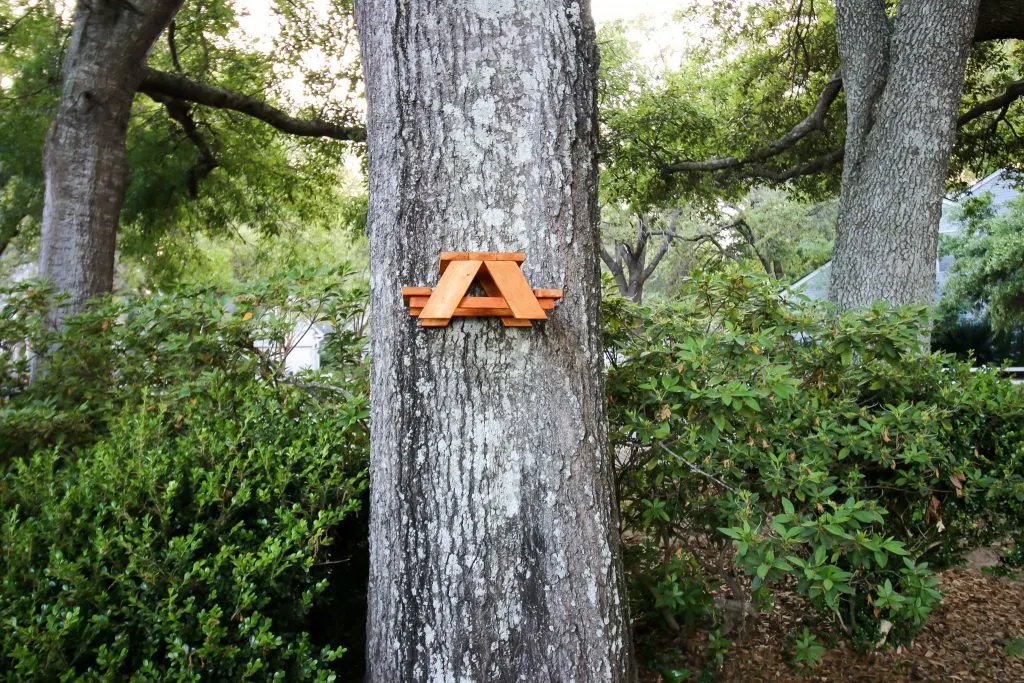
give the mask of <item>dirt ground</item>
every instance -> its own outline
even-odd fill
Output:
[[[1001,683],[1024,682],[1024,656],[1013,656],[1006,651],[1007,644],[1024,636],[1024,582],[995,576],[981,569],[990,562],[988,557],[976,557],[966,566],[954,568],[939,574],[946,598],[911,646],[871,653],[857,653],[845,642],[826,651],[820,664],[812,670],[802,672],[790,663],[793,634],[802,628],[796,606],[789,610],[783,603],[770,615],[760,615],[756,624],[749,625],[742,642],[731,649],[722,670],[715,676],[716,680],[749,683],[764,681],[820,681],[850,683],[891,683],[917,681],[997,681]]]

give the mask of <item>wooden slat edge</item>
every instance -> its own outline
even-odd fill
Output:
[[[458,308],[475,309],[509,308],[507,302],[501,297],[464,297],[458,304]],[[430,297],[417,296],[407,298],[407,304],[412,308],[423,308]],[[554,310],[556,299],[544,298],[538,300],[543,310]]]
[[[525,252],[517,251],[519,252],[440,252],[440,261],[474,260],[483,261],[514,261],[520,263],[524,263],[526,256]]]
[[[508,308],[465,308],[459,307],[454,310],[451,317],[502,317],[515,318],[512,310]],[[421,313],[423,309],[419,307],[411,307],[409,310],[411,316],[418,317]]]

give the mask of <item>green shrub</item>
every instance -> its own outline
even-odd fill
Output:
[[[349,339],[348,364],[335,366],[333,376],[287,377],[282,371],[286,336],[297,314],[331,321],[341,330],[346,317],[363,306],[363,294],[338,279],[321,276],[257,283],[230,296],[200,290],[106,302],[70,322],[64,335],[53,336],[31,325],[45,299],[38,285],[22,285],[7,293],[0,318],[8,322],[0,348],[5,393],[0,414],[6,462],[1,477],[3,564],[0,570],[0,671],[6,680],[152,679],[185,680],[330,680],[340,673],[359,670],[365,584],[365,518],[361,518],[367,448],[366,374],[359,340]],[[27,338],[48,351],[38,382],[27,383],[27,364],[9,352]]]
[[[606,301],[609,409],[617,461],[627,566],[643,644],[645,627],[678,629],[705,614],[713,595],[720,606],[769,605],[773,588],[794,586],[825,618],[865,647],[877,643],[883,619],[893,624],[887,642],[902,642],[918,631],[940,599],[932,569],[958,561],[968,550],[1019,527],[1024,479],[1024,393],[1020,388],[949,356],[920,351],[929,320],[925,310],[877,308],[839,315],[818,307],[785,302],[767,283],[747,275],[730,273],[687,280],[678,300],[655,309],[635,308],[619,298]],[[732,616],[719,610],[714,617],[727,620]]]

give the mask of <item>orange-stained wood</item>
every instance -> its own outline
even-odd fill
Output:
[[[450,317],[487,317],[491,316],[502,317],[512,317],[511,309],[507,308],[487,308],[471,307],[473,308],[457,307]],[[419,307],[410,307],[410,315],[417,318],[423,310]]]
[[[407,286],[402,288],[402,295],[407,304],[409,297],[420,296],[428,297],[433,293],[433,289],[430,287],[411,287]]]
[[[465,296],[482,265],[482,261],[458,261],[445,271],[427,302],[421,314],[421,325],[423,319],[433,319],[442,320],[450,318],[461,300]]]
[[[509,308],[506,300],[502,297],[464,297],[458,304],[458,308],[473,309],[484,309]],[[428,297],[420,296],[407,297],[407,304],[413,308],[423,308],[428,301]],[[542,309],[547,310],[553,310],[555,306],[556,300],[549,298],[537,299]]]
[[[531,327],[531,320],[542,320],[547,318],[544,311],[553,309],[557,300],[563,297],[562,289],[531,289],[520,268],[526,257],[524,252],[441,252],[440,257],[440,278],[436,287],[402,287],[403,300],[409,307],[410,315],[418,318],[422,327],[446,327],[452,317],[468,317],[499,316],[506,327]],[[474,281],[478,282],[488,296],[482,297],[466,296]]]
[[[504,301],[500,291],[489,272],[483,268],[477,276],[477,282],[481,285],[485,292],[490,297],[499,297]],[[522,325],[523,321],[512,315],[501,318],[504,327],[518,327],[531,326],[528,320],[526,321],[527,325]]]
[[[517,319],[538,320],[546,320],[547,316],[544,312],[523,274],[519,264],[508,261],[485,261],[482,266],[490,275],[498,289]]]
[[[441,274],[443,274],[451,262],[460,261],[507,261],[522,264],[526,257],[525,252],[440,252],[439,269]]]

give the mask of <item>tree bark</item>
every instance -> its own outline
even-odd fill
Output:
[[[634,679],[603,398],[596,188],[595,37],[586,0],[520,0],[429,3],[410,0],[364,0],[356,5],[368,100],[369,216],[372,324],[371,559],[368,629],[369,681],[623,681]],[[419,328],[402,304],[400,286],[434,284],[441,251],[526,251],[525,273],[533,287],[562,287],[565,295],[548,321],[527,328],[504,328],[496,318],[455,318],[448,328]]]
[[[895,304],[932,303],[935,296],[935,265],[942,196],[955,135],[966,62],[976,24],[979,0],[919,0],[899,3],[895,18],[887,19],[885,0],[837,0],[837,34],[847,101],[847,133],[835,252],[832,270],[831,298],[843,308],[865,306],[880,298]]]
[[[63,87],[56,114],[47,136],[43,158],[45,185],[39,261],[39,274],[51,280],[57,292],[66,293],[69,298],[52,312],[53,323],[58,326],[66,315],[80,311],[91,297],[112,290],[116,231],[127,179],[125,144],[131,105],[148,52],[183,0],[80,0],[77,4],[62,73]]]

